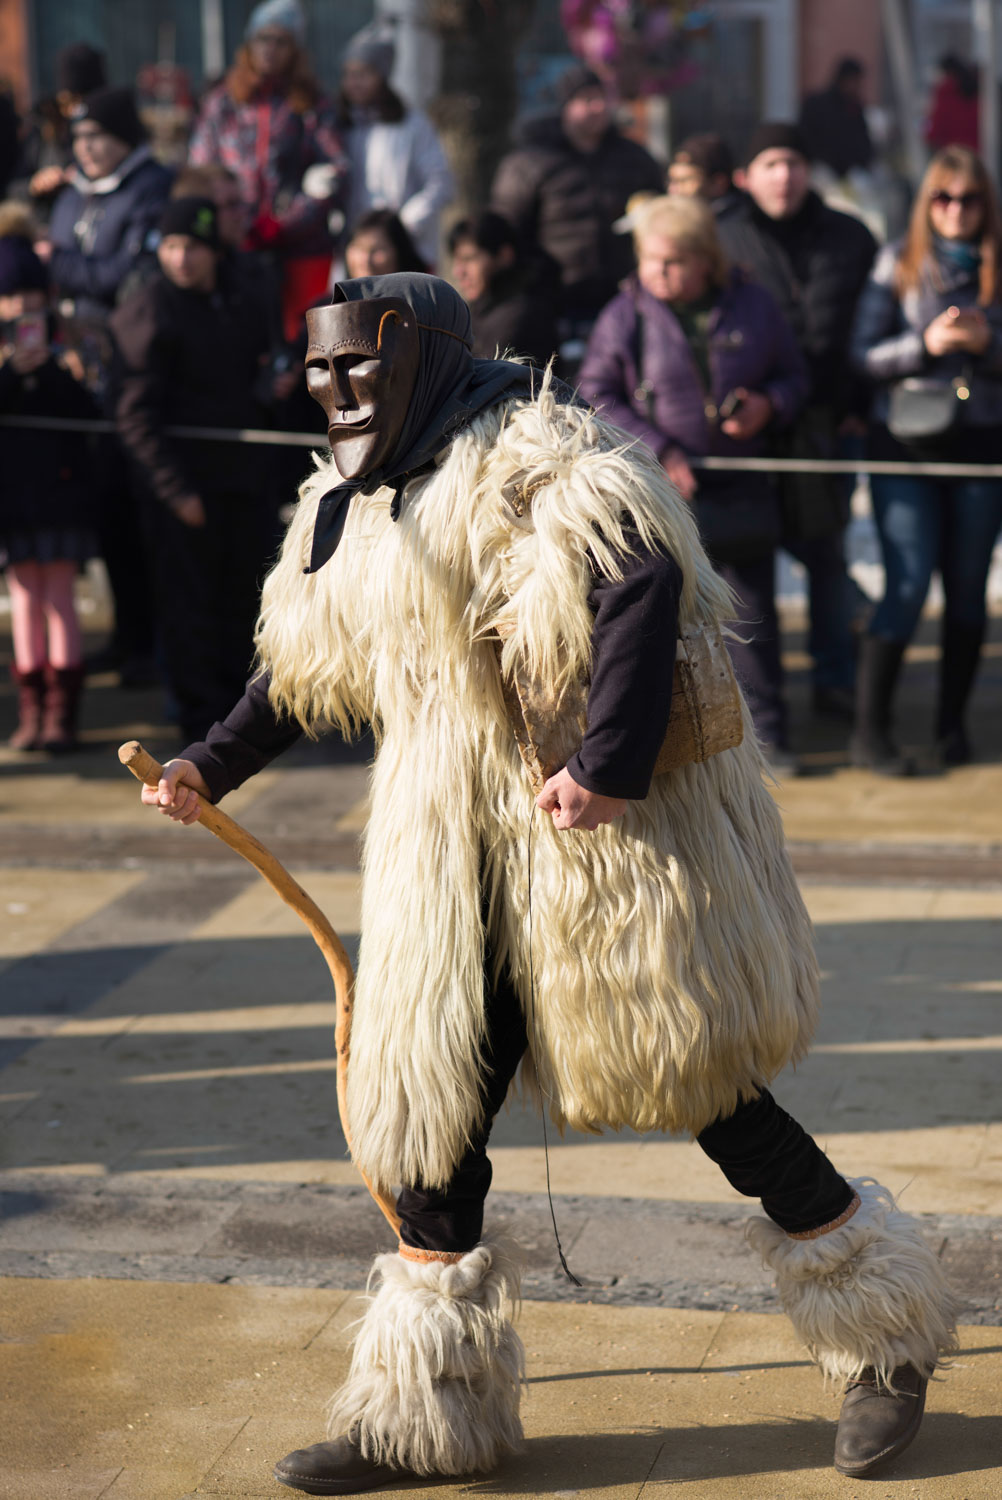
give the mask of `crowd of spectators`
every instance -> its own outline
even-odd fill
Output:
[[[871,493],[888,582],[876,608],[850,578],[844,552],[851,486],[842,475],[703,468],[702,459],[999,458],[1002,405],[1002,230],[990,177],[971,149],[943,142],[919,191],[905,240],[881,248],[860,218],[830,206],[813,187],[812,163],[840,176],[868,168],[873,152],[862,104],[863,68],[844,58],[827,88],[805,98],[799,123],[763,121],[738,151],[709,131],[679,142],[666,169],[620,125],[608,79],[581,61],[557,80],[555,112],[523,121],[483,195],[481,212],[447,220],[456,185],[432,123],[393,89],[394,29],[376,21],[348,43],[330,96],[310,67],[299,0],[264,0],[253,9],[233,65],[203,99],[184,166],[172,172],[153,157],[132,90],[109,83],[102,54],[80,43],[59,56],[56,93],[25,120],[8,192],[20,207],[0,211],[0,414],[110,417],[115,437],[64,433],[45,445],[1,427],[0,548],[13,604],[18,749],[72,749],[86,668],[114,668],[125,686],[161,680],[183,738],[197,740],[239,694],[250,660],[256,599],[304,453],[176,434],[175,428],[315,427],[302,376],[304,316],[338,277],[430,270],[450,277],[471,308],[476,355],[508,352],[555,371],[632,437],[650,445],[695,513],[711,556],[735,592],[738,629],[730,647],[760,736],[777,773],[795,774],[774,587],[778,548],[803,565],[808,591],[813,713],[845,720],[852,762],[891,776],[914,769],[891,733],[892,696],[935,569],[947,592],[935,753],[945,767],[973,756],[964,718],[985,635],[985,579],[1002,516],[1002,484],[990,479],[945,482],[914,475],[874,477]],[[83,561],[104,557],[115,605],[115,633],[98,658],[84,663],[71,581]],[[938,121],[970,82],[945,69]]]

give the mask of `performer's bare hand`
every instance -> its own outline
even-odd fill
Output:
[[[196,791],[209,798],[209,788],[195,765],[185,759],[175,759],[165,763],[163,776],[155,788],[144,785],[141,790],[141,800],[143,804],[154,807],[173,820],[189,826],[200,817],[200,807]],[[179,786],[182,781],[187,785]]]
[[[541,810],[550,812],[555,827],[562,831],[573,829],[592,831],[601,825],[610,823],[626,811],[626,800],[590,792],[576,782],[565,767],[547,780],[535,803]]]

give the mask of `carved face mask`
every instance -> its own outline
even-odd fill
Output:
[[[419,337],[416,316],[405,300],[392,297],[347,301],[306,311],[308,346],[306,357],[306,376],[309,393],[323,408],[328,419],[328,438],[337,470],[344,480],[358,479],[378,469],[391,458],[405,423],[408,407],[414,392],[419,364]]]

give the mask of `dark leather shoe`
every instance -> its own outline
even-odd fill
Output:
[[[308,1448],[293,1451],[275,1465],[273,1475],[279,1483],[312,1495],[335,1495],[361,1493],[413,1476],[406,1471],[377,1463],[364,1457],[358,1445],[348,1436],[342,1436],[333,1441],[317,1443]]]
[[[886,732],[881,732],[866,734],[855,732],[850,737],[848,748],[848,758],[851,766],[870,770],[876,774],[892,778],[909,777],[915,774],[916,768],[914,760],[906,753],[901,751]]]
[[[862,1477],[904,1451],[916,1435],[921,1424],[928,1381],[913,1365],[901,1365],[893,1371],[892,1382],[896,1391],[878,1387],[872,1367],[865,1369],[860,1379],[851,1383],[842,1406],[835,1445],[834,1466],[838,1472],[855,1477]]]

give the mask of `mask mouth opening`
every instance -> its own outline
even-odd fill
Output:
[[[346,410],[336,409],[329,423],[328,432],[349,430],[353,433],[359,433],[369,428],[372,424],[375,413],[371,406],[355,410]]]

